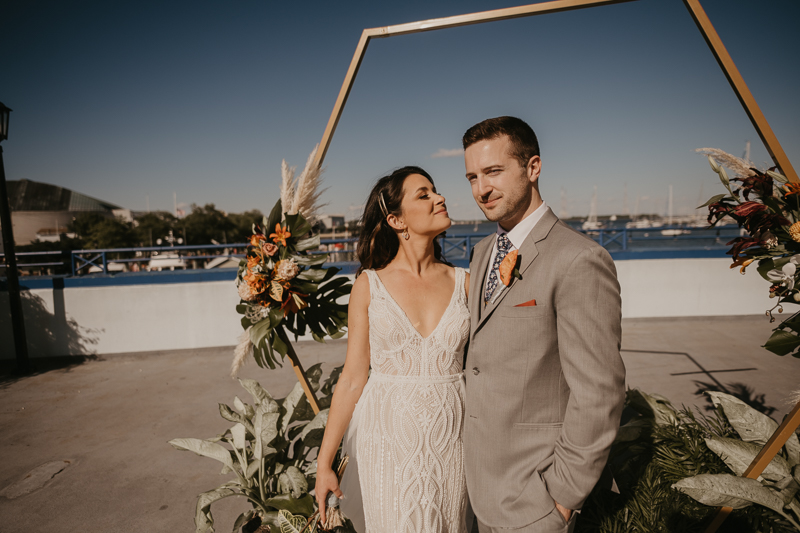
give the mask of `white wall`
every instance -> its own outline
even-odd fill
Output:
[[[238,296],[232,281],[162,284],[81,288],[67,288],[62,291],[44,290],[25,291],[26,328],[32,357],[95,353],[100,354],[152,351],[235,345],[241,333],[240,315],[235,312]],[[761,314],[775,302],[768,298],[768,284],[753,268],[744,276],[730,267],[730,258],[710,259],[625,260],[616,262],[623,298],[623,316],[627,318],[652,317],[744,315]],[[0,293],[0,358],[14,358],[7,293]]]

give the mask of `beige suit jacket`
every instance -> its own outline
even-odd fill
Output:
[[[618,430],[624,395],[625,369],[619,353],[621,337],[621,297],[614,264],[605,248],[561,222],[549,208],[519,249],[521,279],[514,278],[494,302],[484,305],[482,298],[489,258],[495,238],[493,234],[476,245],[471,262],[470,300],[471,324],[466,366],[467,397],[464,436],[467,483],[472,506],[478,519],[487,526],[515,528],[529,525],[551,512],[556,501],[568,508],[579,510],[599,478]],[[517,306],[535,299],[536,306]]]

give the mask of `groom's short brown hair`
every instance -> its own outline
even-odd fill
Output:
[[[484,120],[468,129],[461,140],[465,150],[471,145],[481,141],[494,139],[503,135],[507,135],[512,143],[512,154],[519,162],[522,167],[526,167],[532,157],[540,155],[538,140],[534,132],[530,126],[519,118],[508,116],[503,116]]]

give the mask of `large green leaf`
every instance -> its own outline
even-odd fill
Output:
[[[305,393],[301,384],[298,381],[294,386],[292,390],[282,402],[282,406],[285,412],[280,429],[281,434],[285,433],[289,425],[294,419],[294,412],[300,402],[303,398]]]
[[[254,346],[258,346],[270,333],[273,327],[272,320],[264,319],[259,322],[253,325],[249,332],[251,342]]]
[[[239,379],[241,386],[251,394],[257,406],[264,404],[266,405],[264,412],[278,412],[278,404],[268,392],[257,381],[250,379]]]
[[[735,439],[714,437],[705,439],[706,445],[726,463],[737,476],[742,476],[751,463],[764,446],[749,442],[745,442]],[[791,470],[785,459],[777,454],[762,472],[762,477],[772,481],[778,481],[791,476]]]
[[[254,429],[252,423],[243,415],[235,411],[228,406],[224,404],[220,403],[219,408],[220,415],[226,420],[244,425],[247,430],[252,434],[254,434]]]
[[[778,423],[734,396],[720,392],[712,391],[706,391],[715,407],[721,408],[728,421],[744,441],[764,445],[778,428]]]
[[[308,492],[308,483],[305,476],[297,467],[290,465],[279,475],[279,484],[283,489],[284,492],[288,492],[294,498],[299,498],[304,494]]]
[[[632,408],[644,416],[652,419],[657,425],[673,425],[677,424],[677,420],[676,411],[668,399],[657,394],[647,394],[637,389],[632,389],[627,392],[627,402]]]
[[[243,526],[247,523],[253,518],[255,514],[255,510],[250,510],[239,515],[234,524],[233,528],[232,533],[239,533],[242,526]]]
[[[320,239],[319,235],[316,235],[312,237],[297,241],[295,245],[295,250],[299,252],[319,248],[320,244]]]
[[[312,421],[306,425],[300,435],[300,438],[306,447],[311,448],[320,446],[330,410],[326,409],[319,412]]]
[[[244,452],[246,448],[246,429],[244,425],[240,423],[237,423],[230,429],[233,440],[233,443],[236,448]]]
[[[280,223],[283,217],[281,201],[279,198],[278,200],[272,209],[269,215],[269,218],[264,222],[265,226],[263,229],[265,234],[268,235],[274,231],[276,224]]]
[[[218,444],[195,438],[178,438],[168,441],[172,446],[179,450],[187,451],[191,451],[199,455],[211,458],[221,462],[230,469],[234,468],[230,450]]]
[[[281,415],[277,412],[262,412],[257,409],[255,417],[255,434],[257,437],[253,456],[257,459],[273,454],[277,451],[268,445],[278,436],[278,425]]]
[[[264,503],[266,507],[270,507],[279,510],[283,510],[300,515],[309,516],[314,512],[314,499],[307,493],[299,498],[294,498],[289,494],[283,494],[267,499]]]
[[[214,490],[202,493],[198,497],[195,519],[196,533],[214,533],[214,528],[213,519],[210,508],[211,504],[223,498],[238,494],[230,488],[221,487]]]
[[[725,506],[737,509],[743,508],[755,503],[768,508],[783,515],[783,502],[775,493],[756,480],[725,474],[703,474],[683,479],[671,486],[688,495],[702,504],[710,506]]]
[[[763,347],[769,351],[781,356],[794,352],[800,345],[800,337],[782,329],[777,329],[772,334]]]

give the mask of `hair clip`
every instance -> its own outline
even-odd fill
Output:
[[[386,218],[389,214],[388,210],[385,203],[384,197],[382,192],[380,192],[379,195],[379,204],[382,211]]]

